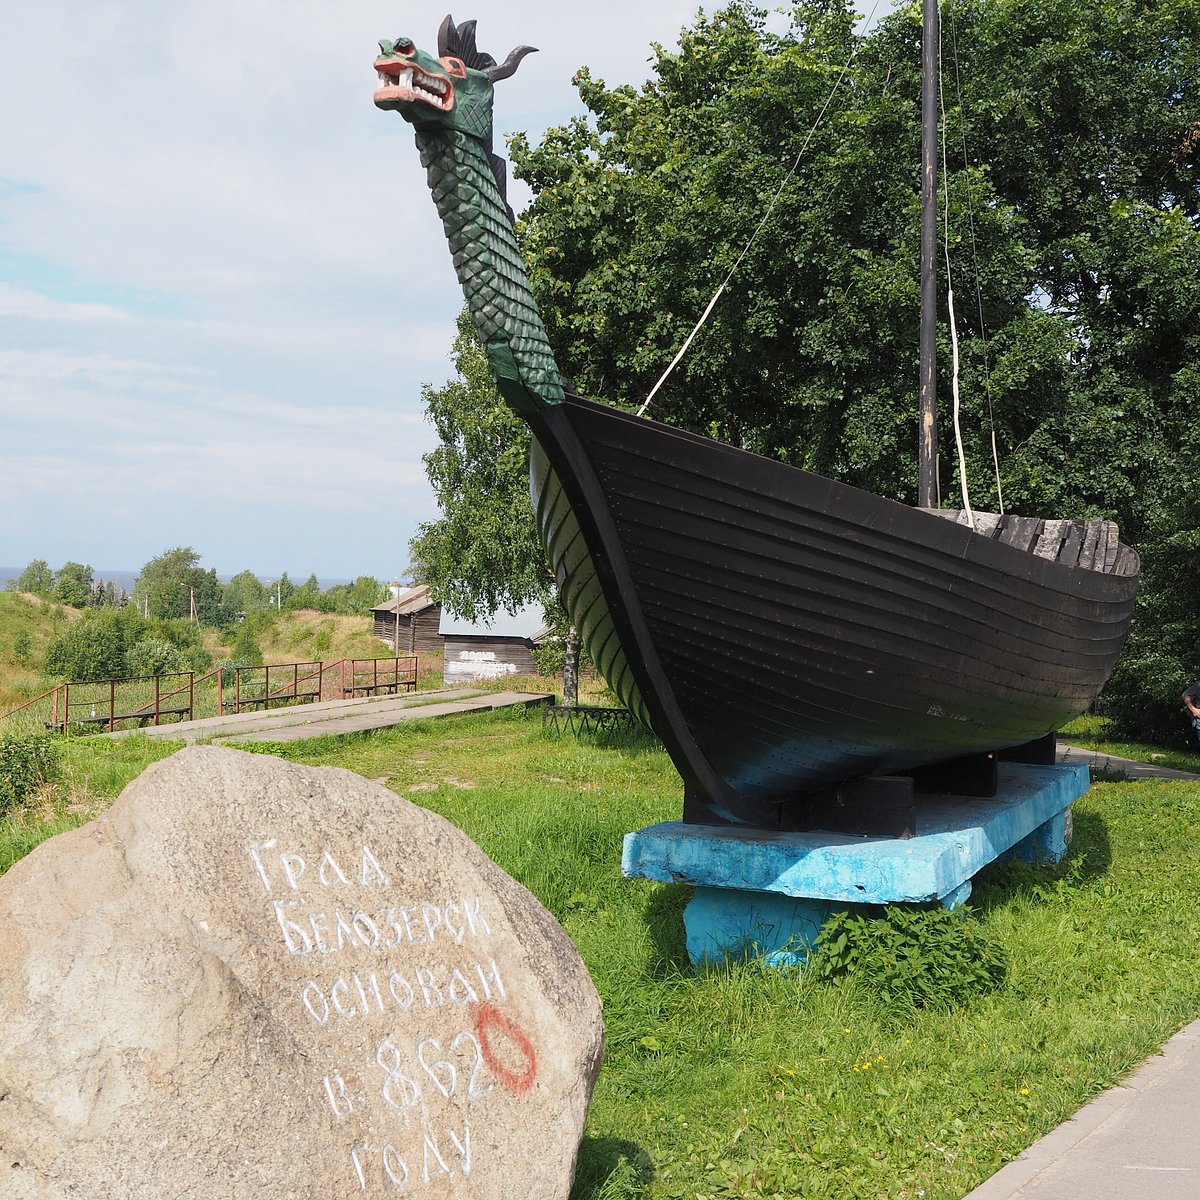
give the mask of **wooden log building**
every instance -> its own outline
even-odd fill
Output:
[[[377,606],[372,610],[374,619],[373,628],[374,635],[384,641],[399,654],[424,654],[441,652],[443,640],[439,630],[442,611],[440,606],[431,600],[428,585],[417,585],[400,589],[395,598]]]
[[[538,670],[532,651],[546,635],[543,612],[540,606],[532,606],[512,615],[501,611],[482,621],[472,622],[443,613],[440,624],[444,653],[444,681],[447,686],[514,675],[537,674]]]

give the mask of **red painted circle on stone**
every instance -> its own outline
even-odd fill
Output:
[[[535,1080],[537,1071],[536,1055],[529,1037],[504,1014],[488,1002],[482,1002],[478,1007],[476,1029],[482,1053],[485,1061],[503,1086],[514,1093],[520,1095],[527,1091]],[[518,1046],[527,1063],[525,1071],[521,1074],[511,1070],[498,1061],[492,1049],[489,1038],[489,1031],[493,1031],[508,1038]]]

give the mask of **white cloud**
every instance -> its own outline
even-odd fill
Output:
[[[405,33],[431,48],[446,5],[358,0],[336,5],[310,0],[209,0],[204,5],[115,0],[99,5],[42,0],[7,13],[0,76],[0,130],[0,392],[0,562],[57,557],[135,566],[167,545],[192,544],[221,569],[309,565],[324,575],[393,574],[407,562],[407,539],[417,522],[435,515],[420,460],[433,438],[421,415],[420,387],[449,377],[447,356],[461,299],[408,126],[370,103],[377,38]],[[480,44],[500,58],[522,42],[540,47],[497,92],[497,130],[538,133],[579,110],[570,75],[584,62],[611,84],[645,79],[652,40],[670,43],[695,10],[691,4],[513,2],[480,4],[455,16],[478,18]]]

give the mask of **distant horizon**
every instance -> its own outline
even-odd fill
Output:
[[[131,593],[135,582],[141,573],[141,568],[132,570],[124,569],[93,567],[93,579],[113,583]],[[290,581],[297,586],[303,585],[312,570],[299,574],[294,574],[290,571],[279,573],[269,573],[251,572],[265,585],[278,581],[285,572]],[[28,564],[17,566],[0,566],[0,590],[6,590],[10,580],[18,578]],[[334,577],[324,577],[317,575],[317,581],[322,591],[338,585],[352,583],[353,579]],[[222,572],[217,570],[217,578],[222,584],[227,583],[240,572]],[[57,572],[63,564],[56,564],[47,560],[51,569]],[[383,584],[388,584],[396,580],[376,577]]]

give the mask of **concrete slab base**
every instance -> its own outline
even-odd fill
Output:
[[[916,837],[900,840],[811,832],[799,833],[667,822],[625,835],[621,870],[625,876],[695,884],[695,896],[684,911],[688,953],[693,963],[753,956],[781,965],[802,961],[829,913],[855,905],[938,902],[952,908],[969,898],[972,877],[989,862],[1014,854],[1030,861],[1058,861],[1066,853],[1071,804],[1090,787],[1087,766],[1076,762],[1047,766],[1001,763],[999,788],[994,798],[919,797]]]

